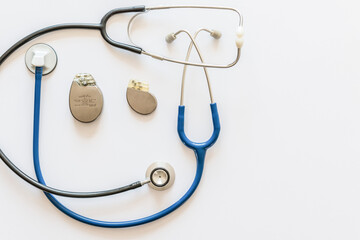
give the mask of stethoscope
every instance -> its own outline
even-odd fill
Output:
[[[154,221],[167,215],[177,209],[191,197],[199,184],[203,171],[206,152],[217,140],[220,132],[220,122],[216,103],[214,103],[207,71],[206,67],[215,68],[228,68],[234,66],[238,61],[240,57],[240,51],[243,44],[243,22],[241,14],[235,9],[224,7],[194,6],[179,6],[157,7],[134,6],[134,7],[119,8],[111,11],[104,16],[99,24],[61,24],[48,27],[35,32],[22,39],[15,44],[0,57],[0,65],[14,52],[26,43],[40,36],[50,32],[65,29],[93,29],[100,30],[102,37],[110,44],[116,47],[139,54],[147,55],[159,60],[182,64],[184,65],[181,88],[181,94],[180,105],[178,111],[178,124],[177,128],[178,134],[181,140],[186,146],[194,151],[196,157],[197,167],[194,180],[187,192],[176,202],[162,211],[146,217],[134,220],[115,222],[102,221],[91,219],[76,213],[66,207],[51,194],[61,196],[75,198],[90,198],[107,196],[120,193],[141,187],[147,184],[154,189],[159,190],[164,190],[170,187],[174,182],[175,178],[175,174],[174,170],[170,164],[166,163],[157,162],[150,165],[146,172],[146,179],[142,181],[138,181],[123,187],[108,190],[93,192],[73,192],[61,190],[47,186],[43,177],[40,165],[39,156],[39,136],[40,114],[41,84],[42,76],[51,73],[56,66],[57,60],[56,51],[46,44],[36,44],[28,50],[25,57],[27,68],[35,74],[34,118],[33,135],[33,158],[37,181],[23,172],[14,164],[10,160],[0,149],[0,157],[7,166],[16,174],[25,181],[43,191],[52,204],[65,214],[74,219],[84,223],[100,227],[115,228],[131,227]],[[106,26],[109,18],[116,14],[132,12],[138,13],[131,18],[128,25],[128,32],[129,38],[132,43],[130,32],[131,25],[134,20],[139,14],[154,10],[170,9],[173,8],[200,8],[209,9],[228,10],[236,12],[239,17],[239,27],[236,32],[236,37],[235,41],[237,48],[237,55],[235,61],[226,65],[205,64],[195,40],[199,33],[203,31],[207,32],[216,39],[222,35],[217,31],[201,28],[192,36],[187,30],[181,30],[175,33],[170,34],[166,37],[166,41],[170,43],[175,40],[177,35],[181,33],[187,34],[191,41],[187,53],[185,61],[177,60],[150,53],[135,45],[131,45],[114,41],[108,35],[106,31]],[[213,133],[208,141],[199,143],[191,141],[185,134],[184,123],[185,107],[183,103],[184,85],[187,67],[189,65],[194,66],[203,67],[207,82],[211,102],[210,106],[211,110],[213,125]],[[193,46],[195,48],[202,63],[188,62]]]

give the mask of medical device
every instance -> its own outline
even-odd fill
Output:
[[[97,119],[101,113],[103,108],[103,95],[100,89],[97,85],[95,80],[91,74],[85,73],[81,73],[76,75],[71,85],[69,96],[69,105],[71,113],[75,119],[79,121],[84,123],[88,123],[93,121]]]
[[[126,94],[127,101],[130,107],[136,112],[143,115],[147,115],[152,113],[153,112],[154,112],[157,107],[157,100],[154,95],[149,92],[149,84],[142,82],[134,80],[131,80],[128,85],[127,89]]]
[[[66,29],[91,29],[100,31],[104,40],[113,46],[119,48],[142,55],[146,55],[158,60],[176,63],[184,65],[181,88],[180,105],[178,109],[178,124],[177,129],[180,139],[186,146],[194,151],[197,164],[196,174],[192,184],[185,194],[176,202],[162,211],[149,216],[133,220],[117,222],[110,222],[91,219],[76,213],[66,207],[52,195],[74,198],[91,198],[107,196],[131,190],[147,185],[156,190],[166,190],[175,182],[175,171],[169,163],[157,162],[150,165],[146,171],[145,178],[125,186],[102,191],[86,192],[74,192],[57,189],[46,185],[40,166],[39,153],[40,107],[42,76],[51,73],[57,65],[58,58],[54,49],[46,44],[35,44],[27,52],[25,56],[25,62],[28,69],[35,74],[34,118],[33,135],[33,159],[37,180],[30,177],[13,164],[0,148],[0,157],[11,170],[21,178],[33,186],[43,191],[52,204],[68,216],[84,223],[100,227],[117,228],[130,227],[147,223],[163,217],[177,209],[192,196],[200,181],[203,171],[206,151],[216,142],[220,132],[220,124],[217,107],[213,99],[207,68],[228,68],[233,66],[239,61],[241,49],[243,42],[243,21],[242,16],[236,9],[225,7],[199,6],[179,6],[157,7],[136,6],[114,9],[106,14],[99,24],[61,24],[48,27],[35,32],[27,36],[16,43],[0,57],[0,66],[9,56],[26,43],[42,35],[55,31]],[[239,16],[239,24],[236,32],[235,42],[237,53],[235,60],[228,64],[213,64],[205,63],[196,40],[197,36],[202,32],[208,32],[214,39],[219,39],[221,35],[220,31],[201,28],[193,36],[187,30],[180,30],[165,37],[167,43],[173,42],[179,34],[185,34],[190,38],[190,43],[185,60],[180,60],[164,57],[157,54],[148,52],[134,44],[132,45],[115,41],[108,36],[106,28],[109,20],[113,15],[132,12],[136,13],[130,20],[127,28],[129,40],[133,42],[130,35],[131,25],[138,15],[151,11],[158,10],[172,9],[173,8],[190,8],[232,11]],[[213,125],[213,133],[208,141],[199,143],[189,140],[185,134],[184,125],[185,108],[184,104],[184,83],[188,66],[203,67],[208,86]],[[72,84],[69,97],[69,104],[72,115],[81,122],[90,122],[96,120],[102,110],[103,104],[103,96],[93,76],[88,73],[76,74]],[[127,99],[132,109],[141,114],[149,114],[156,109],[157,102],[155,97],[149,93],[147,85],[136,81],[130,81],[127,91]],[[193,47],[197,52],[201,62],[188,62]],[[140,102],[134,94],[144,94]]]

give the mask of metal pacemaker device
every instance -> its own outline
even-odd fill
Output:
[[[69,104],[71,112],[74,118],[81,122],[88,123],[93,121],[98,118],[102,111],[103,105],[103,96],[101,91],[97,85],[95,80],[91,74],[86,73],[82,73],[76,75],[72,83],[69,96]]]
[[[157,101],[155,97],[150,93],[149,92],[149,84],[142,82],[131,80],[128,85],[126,96],[129,106],[136,112],[140,114],[146,115],[151,113],[156,110],[157,105]]]

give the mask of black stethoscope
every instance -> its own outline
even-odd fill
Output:
[[[206,68],[228,68],[234,66],[238,61],[240,57],[240,51],[243,44],[243,22],[242,17],[236,9],[224,7],[198,6],[179,6],[157,7],[133,6],[135,7],[118,8],[109,12],[104,16],[99,24],[61,24],[48,27],[35,32],[20,40],[4,53],[0,58],[0,65],[14,52],[26,43],[40,36],[50,32],[66,29],[90,29],[99,30],[105,41],[116,47],[139,54],[143,54],[161,60],[182,64],[184,64],[183,82],[187,65],[203,67],[208,81]],[[210,32],[216,38],[218,34],[206,29],[202,29],[197,32],[194,37],[184,30],[171,34],[167,38],[168,42],[172,42],[181,31],[187,33],[191,40],[186,61],[182,61],[168,58],[146,52],[140,47],[119,42],[113,40],[107,35],[106,26],[109,19],[116,14],[133,12],[138,13],[130,21],[128,27],[129,40],[130,38],[129,30],[132,22],[139,14],[154,10],[170,9],[173,8],[198,8],[207,9],[228,10],[236,12],[239,17],[239,26],[236,32],[236,37],[235,41],[237,48],[237,55],[235,61],[227,65],[204,64],[195,40],[198,33],[203,30]],[[148,184],[153,188],[159,190],[164,190],[171,186],[175,178],[174,169],[168,163],[155,163],[150,166],[146,173],[147,179],[144,181],[138,181],[123,187],[103,191],[93,192],[72,192],[60,190],[47,186],[41,172],[39,157],[39,139],[40,105],[41,81],[43,75],[50,73],[56,67],[57,59],[55,51],[49,46],[45,44],[39,44],[32,47],[27,53],[26,59],[32,58],[32,61],[26,61],[29,70],[35,73],[35,89],[33,143],[33,154],[35,171],[38,181],[28,176],[13,164],[7,156],[0,150],[0,157],[6,165],[20,177],[30,184],[42,190],[50,201],[61,211],[67,215],[79,221],[92,225],[102,227],[115,228],[130,227],[147,223],[158,219],[167,215],[175,210],[191,197],[200,182],[204,166],[206,150],[212,146],[216,141],[219,135],[220,129],[220,123],[216,103],[213,102],[209,82],[208,83],[211,101],[210,105],[212,114],[213,126],[213,133],[208,141],[200,143],[193,142],[187,138],[184,129],[184,121],[185,107],[183,104],[183,83],[181,92],[181,101],[178,112],[178,133],[181,140],[186,146],[194,151],[197,162],[197,168],[195,177],[191,186],[185,194],[176,202],[167,208],[150,216],[134,220],[118,222],[108,222],[91,219],[80,215],[67,208],[55,198],[52,194],[66,197],[79,198],[89,198],[107,196],[131,190],[142,186]],[[201,59],[201,63],[188,62],[189,55],[193,45],[195,47]],[[45,57],[44,52],[48,51],[50,57],[51,67],[45,63]]]

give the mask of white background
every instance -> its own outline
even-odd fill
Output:
[[[229,70],[209,69],[215,98],[218,104],[222,127],[220,139],[208,152],[202,182],[193,197],[182,207],[167,217],[149,224],[128,229],[104,229],[85,225],[69,218],[53,207],[41,192],[23,182],[1,163],[0,170],[0,239],[272,239],[360,239],[360,233],[360,159],[360,76],[359,63],[360,49],[359,2],[354,0],[254,1],[228,1],[220,3],[238,9],[244,14],[246,39],[239,64]],[[48,43],[56,49],[59,59],[57,69],[43,80],[41,113],[40,154],[45,180],[52,186],[69,190],[91,191],[121,186],[143,178],[148,165],[155,161],[169,161],[175,168],[177,175],[175,185],[166,192],[157,192],[145,187],[134,191],[106,198],[85,200],[58,198],[76,212],[98,219],[118,221],[139,218],[161,210],[178,199],[190,186],[195,170],[194,154],[180,142],[176,130],[177,109],[180,94],[181,66],[162,62],[113,48],[105,42],[97,31],[67,30],[46,35],[31,42],[12,55],[0,68],[0,147],[16,164],[33,177],[32,154],[33,75],[28,72],[23,61],[27,48],[38,41]],[[10,46],[27,34],[49,25],[66,22],[98,22],[105,13],[113,8],[141,4],[152,6],[163,4],[201,4],[217,5],[219,1],[92,1],[23,1],[3,1],[0,11],[0,53],[4,53]],[[200,11],[197,15],[182,11],[148,13],[134,28],[134,38],[145,50],[167,54],[183,58],[188,40],[182,36],[169,47],[163,40],[166,33],[184,28],[194,32],[198,27],[219,28],[225,32],[218,44],[204,34],[198,42],[206,50],[205,58],[212,62],[230,62],[235,55],[234,36],[236,17]],[[73,77],[80,72],[89,72],[95,77],[104,94],[105,105],[101,117],[92,124],[82,124],[73,119],[68,108],[68,93]],[[188,75],[186,89],[186,130],[190,138],[197,141],[206,140],[212,131],[205,80],[202,70],[191,68]],[[151,91],[158,99],[158,109],[150,116],[139,116],[127,106],[125,95],[127,84],[130,78],[149,82]],[[109,30],[119,40],[128,42],[124,30],[129,15],[116,17],[110,21]]]

